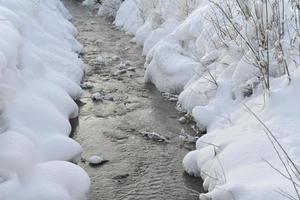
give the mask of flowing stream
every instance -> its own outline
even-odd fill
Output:
[[[125,199],[136,200],[198,200],[199,193],[203,192],[201,180],[185,174],[182,165],[182,159],[189,150],[179,139],[179,134],[182,128],[191,131],[188,127],[184,127],[176,120],[181,116],[175,109],[175,103],[165,100],[153,86],[145,84],[143,80],[144,71],[143,66],[145,60],[141,54],[142,48],[130,42],[132,37],[119,30],[103,18],[96,16],[95,11],[81,6],[79,1],[64,1],[73,16],[73,22],[79,31],[78,40],[86,47],[82,58],[87,65],[84,81],[89,83],[86,87],[94,87],[85,90],[80,102],[80,116],[72,136],[83,146],[83,155],[78,164],[84,168],[92,179],[92,186],[88,200],[121,200]],[[169,139],[168,143],[148,140],[140,134],[140,130],[159,133]],[[98,167],[91,167],[86,160],[93,155],[100,155],[110,161]],[[91,99],[91,95],[98,91],[108,99],[97,103]],[[127,63],[133,71],[119,72],[120,63]],[[100,54],[104,60],[96,59]]]

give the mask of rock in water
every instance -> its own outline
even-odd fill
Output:
[[[81,85],[82,90],[83,89],[92,89],[93,87],[93,85],[91,83],[87,82],[83,83]]]
[[[187,123],[187,119],[184,117],[182,117],[178,119],[178,122],[182,124],[186,124]]]
[[[109,161],[99,156],[93,155],[95,156],[91,156],[88,160],[88,161],[91,166],[98,166],[103,164]]]
[[[134,72],[136,71],[136,68],[134,67],[130,67],[126,70]]]
[[[167,138],[166,137],[154,132],[140,131],[140,134],[147,139],[159,142],[169,142],[169,139]]]
[[[199,138],[200,137],[191,136],[190,134],[186,133],[184,129],[181,129],[181,134],[180,132],[179,138],[182,142],[189,143],[196,143],[196,142]]]
[[[104,99],[103,100],[103,95],[98,92],[97,92],[93,94],[92,94],[91,98],[93,99],[91,100],[98,102],[98,101],[102,102]]]
[[[130,61],[128,59],[125,63],[125,67],[126,66],[128,67],[132,65]]]
[[[112,59],[112,61],[119,61],[120,59],[121,58],[117,56],[113,56]]]
[[[95,60],[95,64],[98,65],[105,65],[105,61],[103,57],[102,56],[98,56]]]

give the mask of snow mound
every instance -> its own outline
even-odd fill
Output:
[[[0,113],[0,200],[7,200],[53,200],[84,199],[89,189],[90,181],[86,173],[79,167],[68,162],[79,156],[82,150],[78,143],[68,137],[71,131],[69,120],[78,116],[78,108],[73,99],[79,98],[82,92],[79,86],[83,73],[83,64],[76,54],[81,51],[82,47],[74,37],[78,32],[68,20],[71,16],[59,0],[43,1],[3,0],[0,5]]]

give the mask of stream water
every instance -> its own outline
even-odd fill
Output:
[[[87,66],[84,80],[94,87],[85,90],[80,102],[80,115],[77,121],[78,125],[72,135],[83,147],[83,158],[78,164],[85,169],[91,178],[92,184],[89,200],[119,200],[123,199],[138,200],[195,200],[199,198],[199,193],[203,191],[201,187],[201,180],[185,174],[182,165],[182,160],[188,150],[178,138],[181,129],[185,128],[189,131],[188,127],[184,127],[175,120],[181,116],[175,109],[175,104],[164,99],[153,86],[145,84],[143,80],[144,71],[143,66],[145,60],[141,54],[141,47],[129,42],[132,38],[115,27],[103,18],[96,16],[95,11],[82,7],[78,1],[64,1],[73,16],[73,21],[79,32],[78,39],[85,47],[83,59]],[[145,139],[139,132],[144,131],[156,132],[170,139],[168,143],[159,142]],[[92,155],[101,155],[110,161],[97,168],[91,166],[85,161]],[[107,100],[100,102],[92,102],[91,95],[96,92],[100,92],[113,98],[113,101]],[[118,73],[119,64],[130,60],[130,67],[134,67],[136,71],[128,71],[124,74]],[[101,65],[95,60],[100,54],[104,59],[106,65]]]

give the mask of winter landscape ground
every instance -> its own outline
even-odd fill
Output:
[[[0,0],[0,200],[94,200],[149,199],[162,200],[166,199],[237,200],[300,200],[300,126],[300,73],[298,68],[300,61],[300,3],[296,0],[126,0],[50,0]]]

